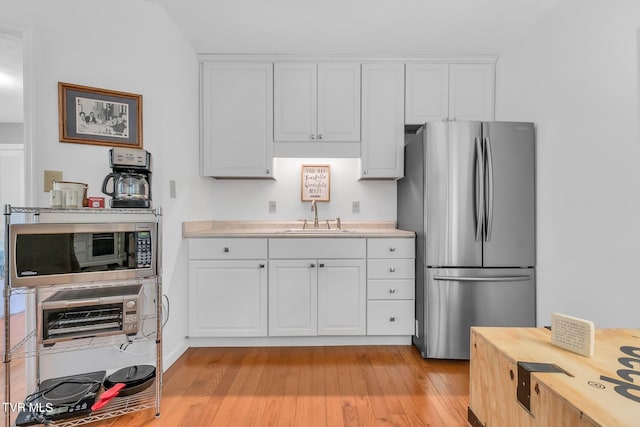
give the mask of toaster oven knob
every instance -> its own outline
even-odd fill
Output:
[[[136,302],[132,300],[130,300],[126,302],[126,308],[131,309],[132,309],[136,307]]]

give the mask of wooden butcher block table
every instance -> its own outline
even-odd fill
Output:
[[[640,426],[640,329],[597,329],[595,333],[595,352],[593,357],[585,357],[554,346],[550,344],[551,332],[544,328],[507,328],[473,327],[471,333],[470,385],[469,422],[471,426],[500,427],[548,427]]]

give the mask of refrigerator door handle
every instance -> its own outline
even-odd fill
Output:
[[[476,212],[476,230],[475,241],[481,241],[483,238],[484,208],[484,178],[485,175],[484,170],[484,157],[481,138],[479,137],[474,137],[475,147],[475,157],[476,161],[475,180],[475,195],[474,193]]]
[[[493,217],[494,188],[493,173],[493,162],[491,148],[491,142],[489,138],[485,136],[484,141],[484,154],[486,161],[485,180],[486,196],[485,200],[486,206],[484,221],[485,219],[485,235],[484,239],[487,243],[491,240]]]
[[[529,275],[498,276],[490,277],[484,277],[462,276],[446,276],[436,275],[432,278],[437,281],[446,281],[469,282],[504,282],[523,281],[527,281],[533,278]]]

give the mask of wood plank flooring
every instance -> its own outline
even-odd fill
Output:
[[[191,348],[165,374],[160,417],[156,419],[152,409],[93,424],[100,427],[161,426],[421,426],[444,427],[466,426],[469,383],[469,364],[465,361],[424,360],[413,346],[355,346],[351,347],[264,347],[242,348]]]

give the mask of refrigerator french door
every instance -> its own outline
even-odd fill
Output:
[[[521,122],[438,122],[426,124],[422,133],[411,139],[405,147],[405,177],[398,182],[398,227],[417,232],[416,301],[417,330],[414,342],[424,357],[453,358],[464,359],[469,357],[469,326],[535,326],[535,145],[533,124]],[[447,269],[447,275],[433,272]],[[510,277],[521,277],[517,280],[504,279]],[[528,270],[516,274],[513,270]]]

